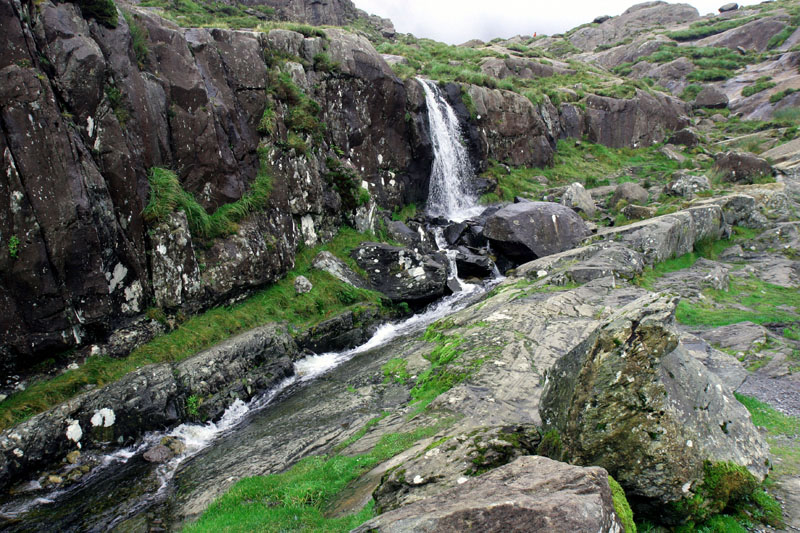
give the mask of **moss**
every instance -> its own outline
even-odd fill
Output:
[[[636,533],[637,531],[636,525],[633,519],[633,513],[628,502],[624,491],[617,481],[613,477],[609,475],[608,478],[609,485],[612,493],[612,498],[615,510],[623,525],[625,533]]]
[[[563,459],[563,446],[559,432],[555,429],[552,429],[543,435],[540,443],[536,450],[536,454],[542,456],[555,460],[560,461]]]
[[[393,383],[403,384],[411,377],[407,370],[407,361],[400,358],[392,358],[382,366],[382,370],[384,377],[384,383]]]

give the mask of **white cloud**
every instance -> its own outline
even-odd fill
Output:
[[[496,0],[489,2],[483,0],[354,0],[356,6],[368,12],[392,19],[398,31],[454,44],[459,44],[473,38],[488,40],[497,37],[507,38],[519,34],[527,35],[560,33],[584,23],[590,22],[596,17],[602,15],[619,15],[636,2],[631,0],[607,0],[603,2],[591,0]],[[697,8],[701,15],[716,11],[719,6],[725,4],[728,0],[697,0],[685,2]]]

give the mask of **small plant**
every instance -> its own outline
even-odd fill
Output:
[[[274,131],[275,125],[275,113],[273,109],[267,104],[258,125],[257,129],[260,134],[265,135],[272,135]]]
[[[403,384],[411,377],[407,370],[407,362],[405,359],[397,358],[393,358],[382,366],[382,370],[384,377],[384,383],[393,383]]]
[[[12,235],[8,241],[8,249],[9,255],[12,259],[16,259],[19,253],[20,241],[16,235]]]
[[[129,28],[134,53],[139,69],[143,69],[147,61],[149,50],[147,41],[148,33],[146,29],[137,22],[134,15],[126,11],[123,11],[123,16]]]
[[[189,396],[186,400],[186,410],[187,414],[193,418],[198,418],[200,414],[199,411],[199,406],[201,402],[199,397],[195,394]]]
[[[314,69],[321,72],[331,72],[335,71],[339,69],[339,64],[332,61],[327,53],[323,52],[320,52],[314,55],[313,60]]]
[[[537,448],[536,454],[542,456],[558,461],[561,461],[563,457],[563,447],[559,432],[554,429],[552,429],[544,434],[540,443]]]
[[[94,18],[101,24],[110,28],[116,28],[118,24],[118,16],[116,6],[112,0],[77,0],[76,3],[80,8],[84,18]]]
[[[118,121],[123,129],[129,117],[129,113],[124,104],[122,92],[114,85],[106,85],[105,92],[109,102],[109,104]]]
[[[780,102],[784,98],[796,92],[800,92],[800,89],[789,88],[782,91],[776,93],[771,96],[769,101],[774,104]]]
[[[358,193],[357,204],[359,207],[368,205],[371,200],[371,195],[369,191],[363,187],[359,187]]]

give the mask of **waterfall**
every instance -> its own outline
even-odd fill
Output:
[[[466,148],[462,145],[462,135],[458,120],[454,111],[442,94],[436,83],[425,79],[417,78],[425,92],[434,157],[430,180],[427,210],[431,216],[440,216],[458,222],[479,214],[481,209],[469,183],[474,176]]]

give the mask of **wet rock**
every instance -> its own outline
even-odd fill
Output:
[[[612,196],[608,202],[608,207],[615,207],[622,199],[629,204],[643,205],[648,203],[649,197],[647,190],[635,183],[631,182],[626,182],[617,186]]]
[[[457,223],[451,224],[444,229],[443,234],[445,240],[450,246],[454,246],[460,240],[462,236],[468,228],[468,224],[464,222]]]
[[[366,271],[373,288],[382,293],[395,302],[407,302],[414,305],[422,305],[448,293],[446,259],[442,257],[426,255],[414,250],[378,243],[364,243],[350,253],[359,266]]]
[[[464,279],[474,278],[483,279],[492,277],[494,269],[494,264],[489,257],[474,254],[466,252],[459,252],[456,256],[456,264],[459,278]]]
[[[691,148],[696,146],[699,144],[700,140],[697,134],[690,128],[684,128],[674,133],[668,138],[667,142],[672,144],[685,146]]]
[[[673,178],[664,188],[664,193],[671,196],[683,197],[689,199],[693,198],[698,192],[710,190],[710,182],[706,176],[695,176],[683,171],[679,171]]]
[[[583,212],[590,218],[594,217],[596,210],[595,204],[591,196],[581,184],[576,182],[567,187],[561,198],[561,203],[566,206],[571,208],[579,212]]]
[[[722,13],[733,11],[737,10],[739,7],[737,3],[728,3],[723,5],[719,8],[719,12]]]
[[[327,272],[338,279],[350,285],[360,288],[367,288],[368,285],[365,280],[351,269],[346,263],[329,252],[323,251],[318,254],[314,259],[312,263],[313,267]]]
[[[572,210],[562,205],[544,202],[531,202],[508,205],[487,219],[483,233],[490,241],[493,249],[519,263],[523,263],[540,257],[560,252],[573,247],[590,233],[582,219]]]
[[[629,495],[662,505],[689,497],[703,479],[705,462],[731,461],[746,467],[760,481],[768,472],[768,448],[763,438],[750,421],[748,412],[718,378],[709,372],[681,346],[673,324],[676,300],[651,293],[628,305],[611,317],[594,337],[561,358],[549,372],[541,405],[542,417],[548,427],[559,429],[567,458],[573,463],[601,465],[619,481]]]
[[[70,464],[77,464],[80,458],[81,454],[81,452],[77,450],[75,450],[69,453],[68,453],[66,457],[66,461]]]
[[[621,523],[614,510],[607,472],[598,467],[582,468],[535,456],[526,456],[476,478],[466,480],[463,484],[437,495],[379,516],[354,530],[359,533],[374,532],[399,532],[416,531],[420,532],[493,531],[508,531],[517,530],[549,532],[555,523],[566,530],[608,532],[621,530]]]
[[[367,341],[381,321],[386,319],[384,315],[373,309],[367,309],[356,314],[352,311],[347,311],[322,322],[297,335],[295,340],[300,350],[313,353],[323,353],[348,349],[352,348]]]
[[[753,180],[760,177],[771,176],[773,172],[771,165],[767,161],[748,152],[737,152],[733,151],[721,154],[715,160],[713,171],[719,174],[723,181],[738,183],[753,183]]]
[[[143,458],[147,461],[153,463],[164,463],[168,461],[173,457],[173,453],[167,446],[161,445],[156,445],[148,450],[143,454]]]
[[[656,207],[650,207],[634,205],[628,205],[623,208],[621,212],[626,217],[631,220],[635,220],[651,218],[655,215],[656,211]]]
[[[419,234],[411,229],[404,223],[401,221],[392,221],[387,224],[387,230],[391,238],[401,243],[406,246],[411,247],[416,246],[421,244],[421,239]]]
[[[179,455],[183,454],[186,450],[186,445],[181,439],[174,437],[169,436],[161,438],[160,445],[166,446],[174,455]]]
[[[313,288],[312,283],[304,276],[300,275],[295,278],[294,286],[297,294],[304,294],[310,292]]]
[[[728,105],[728,98],[726,94],[719,89],[713,86],[706,86],[697,95],[693,103],[693,108],[726,108]]]

